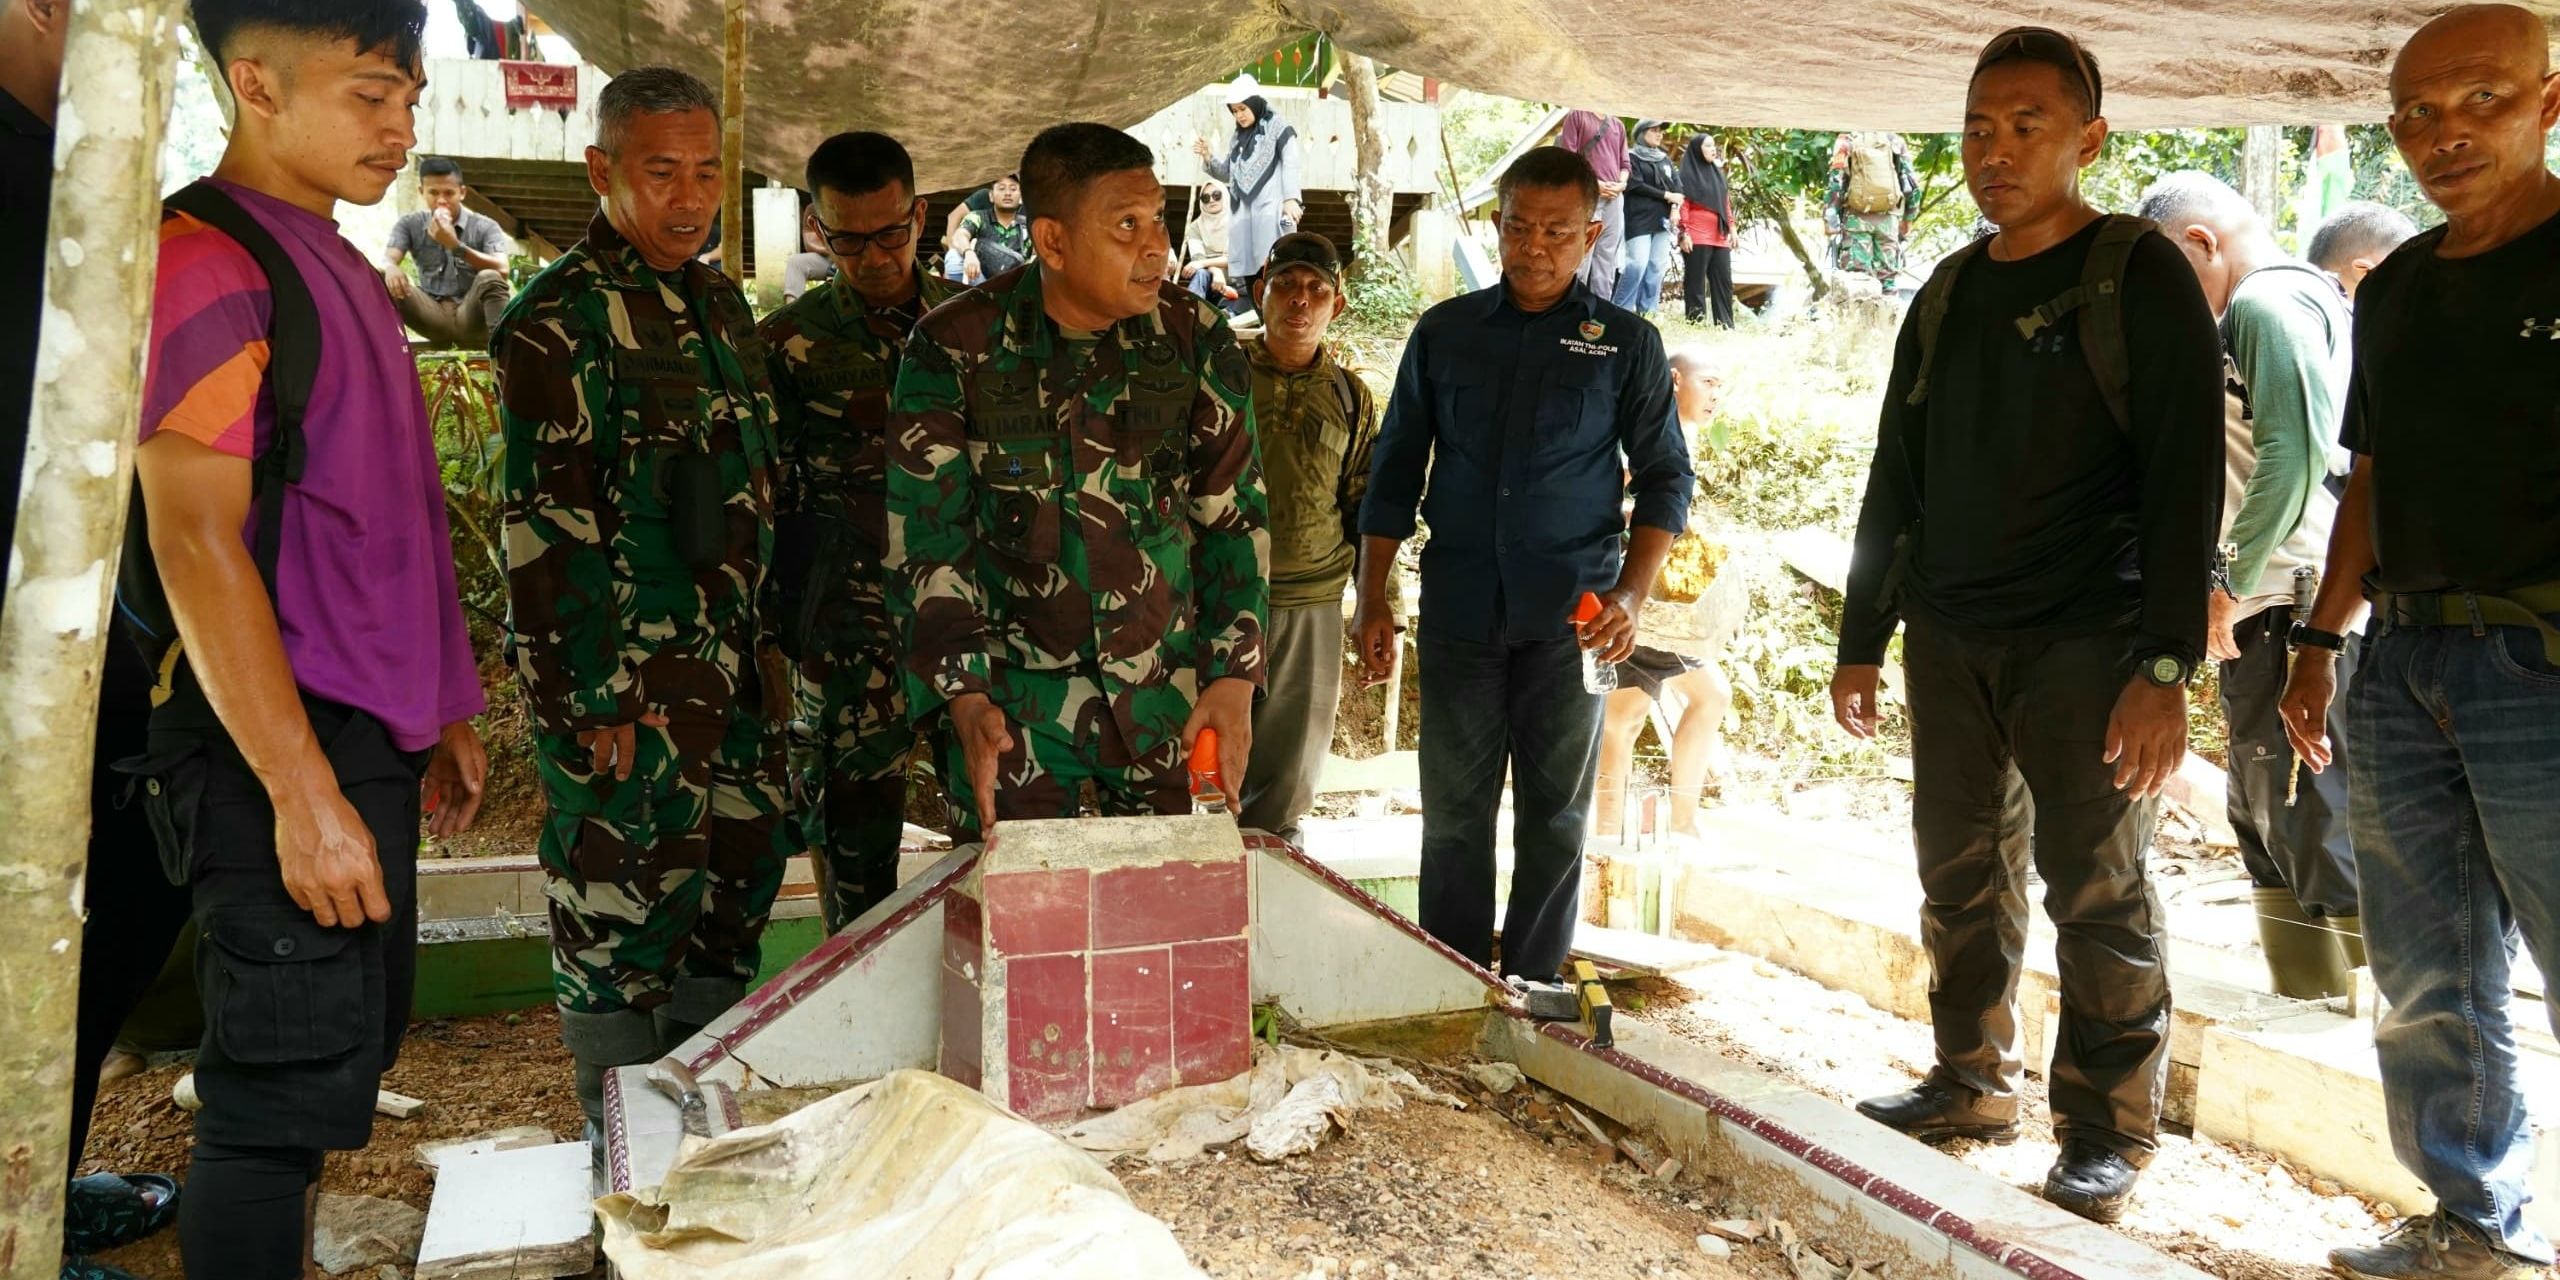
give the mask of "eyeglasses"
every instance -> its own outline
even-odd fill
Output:
[[[869,232],[846,231],[829,227],[813,210],[809,217],[833,253],[844,258],[858,257],[874,245],[885,251],[895,252],[908,246],[913,239],[915,229],[912,217],[895,225]]]
[[[1976,73],[1996,62],[2017,56],[2071,69],[2077,74],[2088,97],[2090,114],[2094,118],[2102,114],[2101,88],[2083,48],[2075,38],[2054,29],[2038,26],[2021,26],[2004,31],[1987,43],[1976,60]]]
[[[1222,193],[1208,192],[1201,195],[1201,202],[1205,204],[1222,204],[1225,198]]]

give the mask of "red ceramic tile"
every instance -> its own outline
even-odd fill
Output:
[[[1248,917],[1245,867],[1241,857],[1217,862],[1173,861],[1154,866],[1117,868],[1100,872],[1094,879],[1093,946],[1103,949],[1235,936],[1244,933]]]
[[[1089,1062],[1085,957],[1081,954],[1018,956],[1005,962],[1005,1044],[1001,1049],[1009,1076],[1008,1104],[1021,1116],[1039,1121],[1080,1112],[1088,1096]]]
[[[1236,1075],[1251,1067],[1251,1003],[1247,943],[1242,937],[1180,944],[1172,947],[1175,1083],[1186,1085],[1209,1083]]]
[[[977,898],[954,892],[944,898],[944,964],[965,975],[977,975],[983,958],[983,911]]]
[[[1169,949],[1157,947],[1094,954],[1092,960],[1091,1042],[1093,1054],[1091,1103],[1096,1107],[1110,1109],[1153,1095],[1172,1085],[1172,985]]]
[[[941,1032],[939,1073],[972,1088],[983,1086],[982,997],[979,986],[947,966],[941,970]]]
[[[990,948],[1006,956],[1081,951],[1087,947],[1090,873],[1082,868],[1053,871],[990,872],[981,879]]]

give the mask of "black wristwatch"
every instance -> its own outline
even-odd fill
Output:
[[[2140,674],[2156,686],[2165,688],[2185,686],[2194,674],[2194,665],[2174,653],[2162,652],[2140,660]]]
[[[2337,652],[2343,649],[2345,638],[2342,634],[2313,628],[2307,622],[2296,620],[2288,632],[2288,648],[2297,649],[2307,646]]]

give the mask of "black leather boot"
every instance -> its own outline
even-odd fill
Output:
[[[2015,1098],[1991,1098],[1926,1078],[1909,1091],[1860,1101],[1856,1108],[1860,1114],[1923,1142],[1937,1143],[1966,1138],[2004,1145],[2015,1141],[2018,1134]]]
[[[2139,1175],[2139,1169],[2120,1154],[2102,1144],[2083,1138],[2066,1138],[2058,1159],[2048,1172],[2043,1195],[2051,1203],[2096,1222],[2113,1224],[2122,1218]]]

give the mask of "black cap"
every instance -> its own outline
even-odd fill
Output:
[[[1274,243],[1266,259],[1262,275],[1267,281],[1288,268],[1305,267],[1318,271],[1338,288],[1342,283],[1342,263],[1333,241],[1320,233],[1300,231],[1282,237]]]
[[[2067,80],[2083,86],[2092,120],[2103,115],[2103,86],[2095,61],[2076,38],[2048,27],[2023,26],[2007,29],[1991,39],[1979,53],[1974,70],[1975,77],[1991,66],[2014,61],[2038,62],[2055,67]]]

